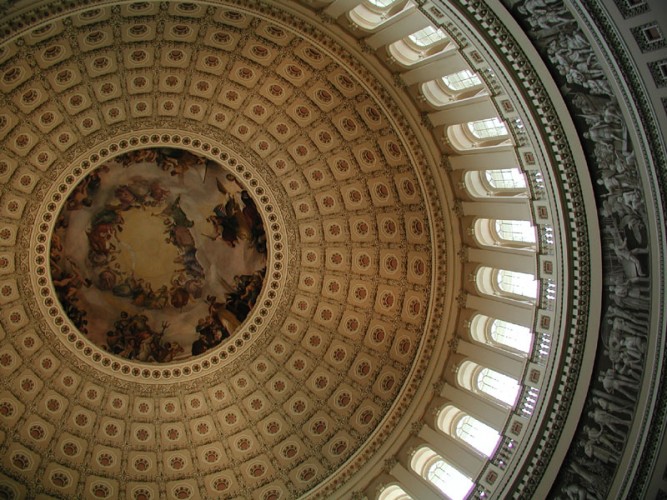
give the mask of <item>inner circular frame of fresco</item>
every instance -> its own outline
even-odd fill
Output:
[[[205,374],[209,369],[232,362],[250,347],[267,326],[274,323],[276,314],[283,299],[284,282],[287,274],[282,270],[289,251],[283,243],[285,226],[280,208],[267,184],[253,167],[228,148],[210,142],[204,137],[167,133],[160,133],[123,135],[90,151],[71,163],[62,173],[45,194],[37,216],[42,222],[36,225],[31,237],[31,279],[39,296],[38,305],[56,337],[74,355],[103,370],[129,380],[140,380],[156,382]],[[228,197],[236,198],[230,204],[230,212],[235,214],[238,201],[248,200],[248,207],[254,203],[264,229],[265,241],[248,232],[246,225],[231,238],[228,228],[223,237],[223,220],[229,226],[229,221],[216,218],[215,212],[207,213],[204,219],[208,226],[205,236],[192,237],[196,245],[199,238],[227,247],[232,250],[258,242],[261,247],[247,250],[248,255],[255,252],[255,271],[260,275],[264,267],[270,270],[264,278],[255,301],[258,306],[249,310],[243,323],[234,313],[235,320],[228,313],[221,310],[221,303],[227,311],[226,295],[212,299],[216,295],[205,292],[210,289],[203,285],[198,305],[192,300],[188,291],[188,303],[181,307],[177,297],[172,303],[170,296],[162,309],[177,318],[177,323],[182,323],[181,313],[188,309],[204,311],[203,317],[190,324],[194,331],[192,343],[201,340],[194,348],[202,356],[193,356],[193,345],[177,339],[184,352],[172,344],[168,334],[172,324],[168,319],[158,320],[156,331],[151,320],[159,310],[132,304],[136,297],[115,296],[101,281],[94,281],[95,273],[88,277],[82,275],[69,277],[74,281],[81,280],[84,288],[97,288],[98,294],[106,293],[113,303],[133,306],[121,320],[128,320],[131,311],[137,311],[148,319],[136,318],[140,325],[144,322],[152,329],[147,333],[140,333],[140,337],[152,336],[157,333],[161,344],[171,343],[166,347],[174,350],[173,354],[160,357],[163,350],[143,361],[137,356],[124,358],[112,352],[106,342],[95,342],[86,332],[78,331],[74,318],[70,318],[59,296],[66,297],[60,289],[67,288],[70,279],[65,277],[64,282],[59,282],[51,257],[63,244],[58,235],[61,216],[78,203],[76,199],[82,195],[81,205],[89,211],[88,224],[79,221],[85,227],[78,237],[85,249],[85,259],[89,258],[90,244],[87,230],[92,227],[94,207],[104,206],[107,202],[116,203],[117,190],[109,187],[105,199],[100,186],[88,201],[90,180],[94,184],[105,177],[105,170],[115,167],[127,174],[135,167],[150,171],[151,161],[155,180],[161,179],[168,185],[175,182],[177,187],[161,202],[150,208],[152,213],[163,212],[157,205],[168,208],[166,204],[171,198],[172,204],[178,195],[180,179],[199,172],[199,182],[204,184],[212,169],[217,175],[209,177],[215,196],[219,196],[219,202],[211,206],[212,211]],[[158,244],[163,246],[175,244],[169,227],[174,219],[166,214],[155,216],[160,219],[162,232]],[[118,187],[129,184],[134,175],[116,176],[110,175],[109,179],[115,179]],[[158,152],[173,158],[167,161],[167,171],[158,165]],[[179,169],[183,169],[183,162],[175,170],[168,165],[176,165],[180,159],[194,163],[179,175]],[[128,269],[126,260],[124,269],[122,258],[119,272],[114,273],[118,283],[118,276],[125,277]],[[243,214],[244,203],[239,205],[238,222],[250,215],[251,208]],[[203,329],[203,334],[219,342],[219,346],[206,345],[206,340],[200,336]],[[119,247],[118,235],[112,235],[107,241]],[[135,202],[135,206],[122,206],[128,210],[142,210],[141,204]],[[122,163],[128,159],[140,160],[136,164],[123,167]],[[224,330],[215,327],[221,322],[229,334],[227,341]],[[118,193],[123,199],[129,196],[122,188]],[[90,332],[92,324],[88,321],[82,325]],[[106,329],[98,338],[105,338],[110,329]],[[220,312],[216,318],[208,318],[210,313]],[[169,323],[162,333],[162,320]],[[163,364],[161,369],[148,369],[151,365],[155,367]],[[91,261],[87,265],[89,270],[94,268]],[[233,276],[227,284],[234,285]],[[108,318],[113,318],[113,314],[105,313]],[[180,206],[184,199],[181,192]],[[152,161],[146,156],[154,156]],[[204,273],[209,269],[204,265]],[[145,367],[137,366],[137,361]],[[152,283],[151,290],[156,292]],[[171,358],[172,363],[165,364]],[[263,266],[256,264],[263,261]],[[207,326],[207,318],[211,323]],[[181,302],[184,296],[181,292]]]
[[[75,327],[94,344],[113,355],[140,362],[159,363],[182,360],[205,353],[232,337],[253,309],[263,287],[267,264],[267,243],[263,220],[254,198],[232,171],[218,162],[187,150],[171,147],[156,147],[136,150],[119,155],[87,173],[69,193],[57,216],[51,237],[49,258],[52,284],[62,308]]]

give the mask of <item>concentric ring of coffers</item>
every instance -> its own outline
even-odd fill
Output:
[[[8,334],[27,349],[39,367],[29,374],[19,369],[24,351],[5,352],[9,377],[20,388],[18,396],[0,394],[10,428],[16,415],[44,429],[44,443],[56,442],[40,484],[47,491],[63,494],[80,485],[91,494],[157,495],[157,477],[165,478],[169,495],[192,493],[200,487],[184,477],[200,471],[206,495],[237,492],[246,487],[258,491],[304,492],[327,477],[361,447],[381,423],[385,432],[396,424],[382,419],[398,396],[409,402],[413,389],[405,386],[424,332],[431,293],[433,234],[422,153],[391,99],[365,70],[328,41],[300,38],[284,25],[232,9],[214,9],[208,28],[192,36],[203,7],[184,13],[178,3],[160,11],[155,4],[131,4],[116,11],[106,7],[71,16],[75,39],[67,38],[60,21],[32,33],[21,59],[11,46],[1,60],[0,77],[17,103],[2,119],[2,174],[18,206],[18,217],[35,217],[30,264],[35,272],[34,293],[50,331],[30,330],[33,311],[18,301],[7,308]],[[178,155],[193,154],[220,163],[251,191],[265,224],[269,264],[258,302],[236,334],[192,360],[127,359],[88,340],[62,310],[48,271],[58,217],[71,195],[108,161],[162,147]],[[32,449],[16,442],[7,455],[23,478],[42,462]],[[123,177],[105,200],[93,201],[90,208],[130,203],[127,212],[152,210],[116,189],[129,183]],[[92,276],[124,305],[138,298],[113,295],[113,287],[125,281],[133,259],[125,256],[114,282]],[[228,247],[223,221],[210,220],[205,232],[217,246]],[[40,84],[21,62],[29,56],[48,78],[48,88]],[[188,208],[180,225],[172,217],[157,216],[164,228],[185,227],[196,218]],[[125,226],[113,236],[116,247],[136,248],[136,242],[122,239],[133,232]],[[43,390],[38,415],[21,403]],[[23,210],[37,193],[44,198],[37,214]],[[123,465],[131,482],[120,485],[111,471]],[[183,256],[179,245],[162,241],[175,259]],[[149,450],[155,446],[168,451],[161,461]],[[87,218],[82,236],[92,228],[97,211]],[[83,474],[85,456],[91,456],[92,474]],[[176,198],[166,198],[157,208],[175,207]],[[272,480],[277,462],[288,474]],[[161,322],[152,322],[150,337],[160,333]],[[83,65],[75,67],[73,52],[82,54]],[[140,125],[134,133],[123,127],[131,121]],[[126,452],[121,452],[120,436],[128,436]],[[225,197],[215,182],[210,195]],[[161,170],[157,163],[135,166]],[[175,306],[170,292],[165,308]],[[66,349],[49,344],[55,337]],[[197,387],[186,384],[197,376]],[[291,297],[283,308],[281,296]],[[10,220],[2,229],[14,230]]]

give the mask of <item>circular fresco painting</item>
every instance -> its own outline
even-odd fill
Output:
[[[267,263],[266,237],[261,216],[253,199],[234,174],[216,162],[181,149],[158,148],[135,151],[115,158],[86,176],[68,197],[59,215],[51,241],[51,278],[61,305],[76,327],[94,343],[112,354],[137,361],[162,363],[200,355],[229,338],[250,313],[262,289]]]

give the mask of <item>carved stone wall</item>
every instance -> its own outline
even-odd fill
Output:
[[[664,226],[648,217],[647,204],[659,211],[665,208],[665,169],[664,132],[658,127],[634,65],[615,33],[605,9],[597,1],[571,5],[557,1],[505,1],[506,4],[542,55],[559,87],[582,138],[595,191],[602,234],[604,300],[600,338],[593,381],[575,438],[552,491],[554,497],[582,494],[589,498],[606,498],[614,484],[617,491],[638,492],[646,488],[665,424],[664,373],[653,371],[664,349],[664,325],[664,284],[664,249],[650,243],[664,239]],[[607,59],[608,53],[599,54],[596,44],[605,44],[616,57],[622,73],[617,72]],[[631,431],[646,436],[648,444],[646,449],[634,448],[635,442],[627,442]],[[638,407],[638,401],[653,394],[658,398],[655,407]],[[634,477],[628,475],[619,486],[618,476],[624,477],[629,462],[640,467]],[[645,142],[638,142],[631,128],[634,124],[644,132]],[[630,96],[612,82],[620,79],[630,87]]]

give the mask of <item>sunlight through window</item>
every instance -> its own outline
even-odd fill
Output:
[[[464,415],[457,423],[455,432],[457,437],[464,441],[483,454],[489,456],[493,453],[498,443],[500,436],[497,431],[478,420],[468,415]]]
[[[536,239],[534,228],[530,221],[508,220],[495,220],[495,229],[500,239],[510,241],[518,242],[535,243]]]
[[[452,90],[457,91],[477,86],[483,83],[475,72],[466,69],[450,75],[444,76],[442,79],[446,86]]]
[[[411,34],[408,38],[416,45],[422,47],[427,47],[445,38],[445,34],[440,29],[436,29],[431,26],[427,26],[427,27],[415,33]]]
[[[530,329],[519,325],[496,319],[491,323],[490,330],[490,335],[493,341],[526,353],[529,352],[530,348],[532,335]]]
[[[489,368],[483,368],[479,373],[477,377],[477,386],[479,390],[511,406],[515,403],[520,388],[516,380]]]
[[[466,497],[473,485],[472,481],[460,472],[440,458],[430,466],[427,472],[427,479],[431,482],[444,493],[453,500],[461,500]]]
[[[516,168],[506,169],[489,170],[485,171],[486,179],[491,186],[492,187],[498,189],[519,189],[527,187],[525,178],[520,169]]]
[[[497,276],[497,283],[500,290],[516,295],[527,297],[533,299],[537,297],[537,282],[532,274],[518,272],[505,270],[499,270]]]
[[[499,118],[495,117],[494,118],[476,121],[468,123],[468,127],[470,131],[476,138],[481,139],[500,137],[508,135],[507,129],[503,122]]]
[[[372,5],[382,8],[388,7],[395,3],[398,0],[366,0]]]

